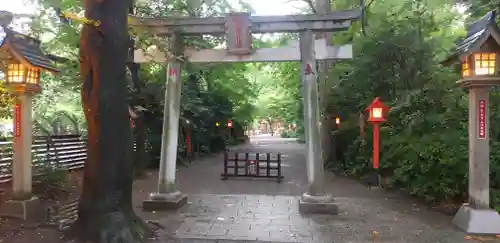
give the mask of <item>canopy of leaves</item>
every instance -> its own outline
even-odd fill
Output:
[[[181,105],[182,124],[180,141],[185,141],[185,130],[189,128],[195,148],[203,152],[210,152],[224,147],[227,130],[215,127],[216,121],[224,125],[229,120],[233,120],[233,138],[243,137],[243,128],[253,120],[254,105],[257,94],[252,83],[246,76],[248,64],[215,64],[194,66],[186,62],[182,75],[184,83]],[[43,92],[35,98],[34,113],[38,131],[48,134],[61,130],[54,128],[54,123],[64,123],[64,126],[72,125],[76,122],[80,131],[85,132],[85,122],[81,108],[78,51],[81,22],[62,22],[55,9],[79,14],[83,13],[83,0],[41,0],[37,2],[39,7],[37,16],[32,21],[29,35],[42,39],[44,51],[65,58],[58,65],[62,72],[56,76],[44,75],[41,81]],[[124,81],[130,86],[130,103],[138,109],[144,118],[147,146],[151,159],[159,158],[165,85],[165,65],[151,64],[142,64],[140,68],[139,83],[133,82],[131,75]],[[173,1],[159,0],[149,0],[147,1],[137,1],[134,10],[135,15],[155,17],[190,16],[217,16],[235,10],[251,10],[244,1],[178,0]],[[200,48],[210,48],[221,44],[222,39],[211,37],[194,37],[187,39],[188,45]],[[142,44],[154,44],[156,38],[136,33]],[[180,142],[179,152],[185,151],[185,142]]]

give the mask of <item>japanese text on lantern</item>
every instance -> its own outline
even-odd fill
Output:
[[[20,104],[16,104],[14,108],[14,136],[16,137],[20,137],[21,133],[21,129],[20,125],[21,119],[21,106]]]
[[[478,101],[478,139],[486,139],[486,114],[487,110],[486,105],[486,100],[482,99]]]

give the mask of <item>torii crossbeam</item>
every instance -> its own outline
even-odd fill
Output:
[[[361,8],[333,12],[323,15],[299,15],[277,16],[251,16],[247,13],[231,13],[224,17],[212,17],[204,18],[188,17],[166,18],[143,18],[131,17],[129,21],[131,26],[143,28],[147,28],[148,32],[157,36],[171,36],[176,32],[180,32],[184,35],[222,35],[227,34],[228,21],[233,17],[244,16],[248,17],[250,31],[255,34],[264,33],[297,32],[303,31],[324,32],[329,32],[345,30],[350,27],[351,21],[359,19],[361,15]]]

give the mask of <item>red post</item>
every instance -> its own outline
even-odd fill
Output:
[[[486,108],[487,106],[486,99],[480,99],[478,103],[478,123],[477,121],[478,127],[478,139],[486,139]]]
[[[192,148],[191,143],[190,129],[188,128],[186,128],[186,138],[187,148],[187,152],[190,156]]]
[[[374,123],[376,124],[373,124],[373,164],[373,168],[378,170],[379,164],[379,124]]]
[[[380,136],[379,131],[379,124],[386,121],[385,116],[389,109],[390,108],[383,104],[383,103],[379,97],[376,97],[366,110],[369,112],[369,116],[368,121],[373,124],[373,156],[372,160],[374,169],[378,169],[379,165],[379,140]],[[361,134],[363,137],[364,131],[362,117],[360,115],[360,126]]]
[[[21,104],[18,102],[16,102],[14,109],[14,137],[18,138],[19,137],[21,136],[21,125],[20,125],[22,117],[21,114]]]
[[[135,128],[134,120],[132,118],[128,118],[130,119],[130,124],[131,128]]]

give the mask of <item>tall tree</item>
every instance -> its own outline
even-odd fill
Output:
[[[131,200],[133,177],[132,142],[132,136],[128,118],[127,89],[125,81],[126,65],[129,43],[127,15],[133,0],[84,0],[85,17],[93,23],[84,25],[81,31],[80,46],[80,71],[82,79],[82,104],[88,126],[87,160],[84,172],[83,190],[80,198],[79,211],[79,218],[75,226],[81,240],[98,243],[130,243],[141,242],[144,238],[146,227],[143,221],[134,214]],[[98,21],[99,24],[92,24]]]

